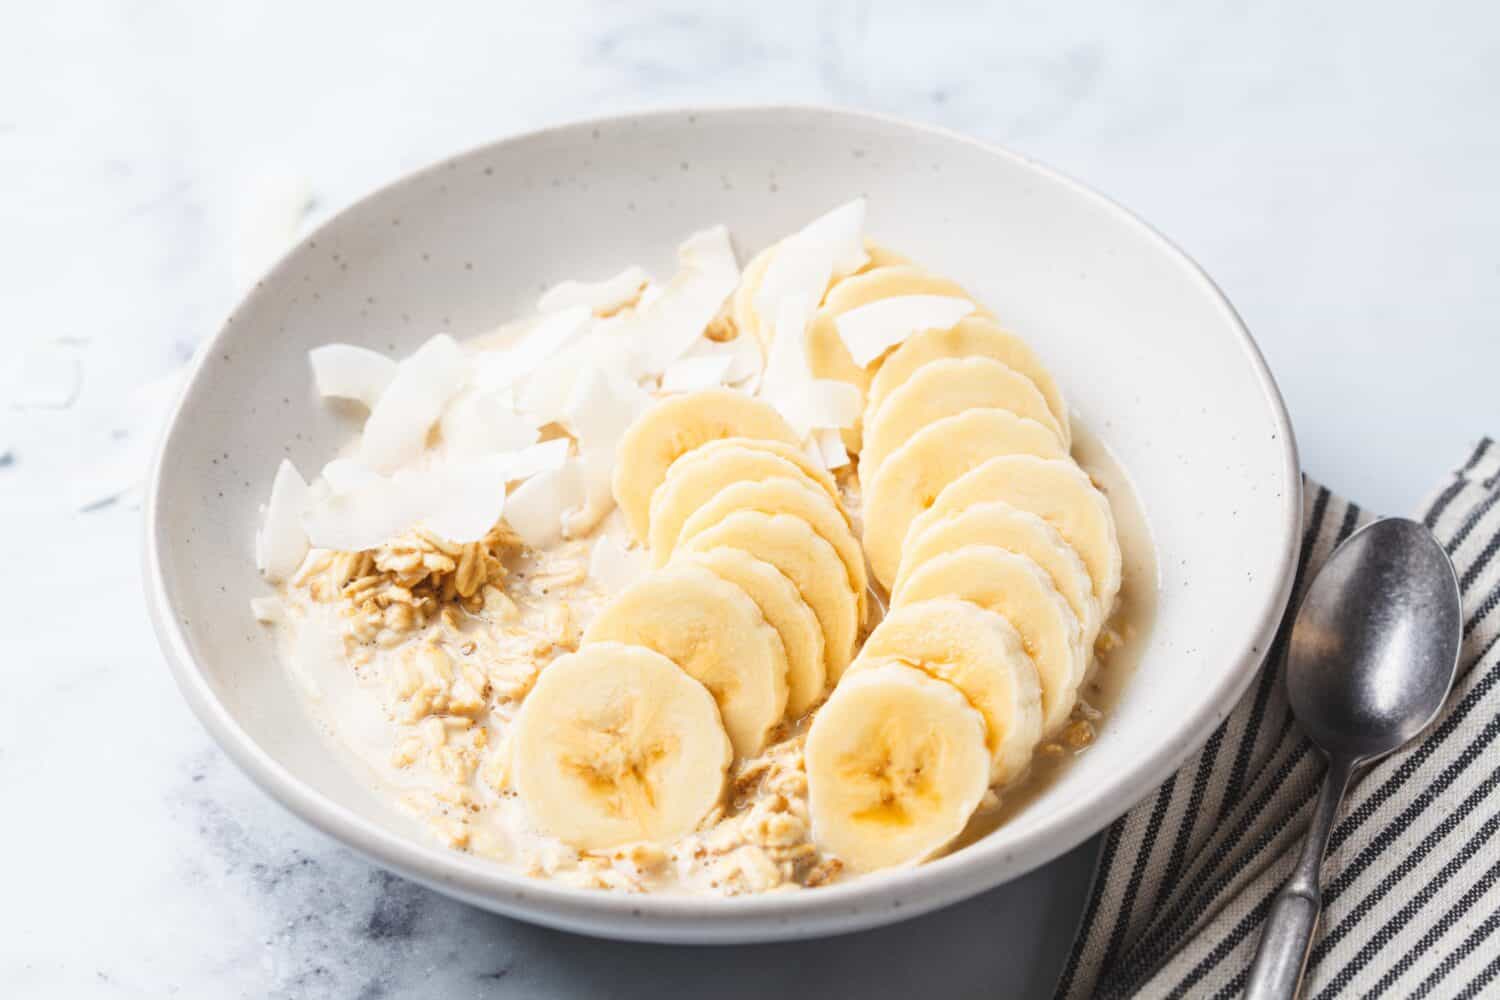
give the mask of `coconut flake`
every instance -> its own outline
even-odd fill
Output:
[[[491,390],[515,384],[556,357],[590,329],[593,313],[587,305],[577,305],[544,315],[513,347],[481,353],[476,360],[473,382],[478,387]]]
[[[353,345],[335,343],[312,349],[308,354],[316,386],[321,396],[356,400],[372,410],[397,373],[398,365],[395,361],[376,351]]]
[[[849,465],[851,460],[844,445],[841,433],[835,429],[819,429],[812,433],[807,450],[811,456],[829,470],[835,470]]]
[[[868,260],[863,237],[866,203],[862,197],[845,204],[820,217],[782,242],[774,252],[753,302],[756,311],[763,321],[779,321],[781,303],[789,299],[802,300],[809,311],[816,308],[831,281],[854,272]]]
[[[450,402],[443,412],[440,423],[444,453],[449,456],[470,456],[519,450],[536,442],[539,428],[518,414],[498,392],[469,389],[463,391]]]
[[[296,571],[307,551],[309,540],[301,525],[301,517],[309,502],[308,486],[290,460],[283,459],[278,467],[264,512],[262,526],[257,538],[256,552],[257,564],[265,578],[273,582],[284,579]]]
[[[348,493],[371,484],[383,478],[353,459],[339,458],[331,461],[324,466],[321,473],[322,480],[333,494]]]
[[[432,338],[398,366],[398,371],[367,419],[359,452],[360,462],[377,472],[388,473],[421,453],[428,433],[452,397],[462,386],[467,373],[466,357],[463,351],[449,335],[441,334]]]
[[[842,341],[856,364],[865,367],[915,333],[930,329],[948,329],[975,310],[974,303],[964,298],[936,295],[908,295],[882,299],[846,312],[836,318],[835,323]]]
[[[518,487],[506,500],[505,520],[525,543],[534,548],[544,548],[561,540],[563,514],[585,501],[585,486],[579,464],[573,460],[560,467],[537,474]]]
[[[253,597],[249,602],[251,612],[256,621],[263,624],[279,624],[285,620],[284,607],[282,602],[278,597],[272,596]]]
[[[334,492],[312,504],[301,519],[311,545],[341,551],[361,551],[378,547],[408,530],[422,518],[430,507],[433,495],[433,476],[430,470],[403,469],[391,477],[375,475],[342,492]]]
[[[727,229],[721,225],[693,234],[678,249],[680,269],[658,297],[628,320],[633,327],[638,349],[636,375],[656,375],[686,353],[703,334],[739,282],[739,269]]]
[[[537,308],[541,313],[553,312],[576,306],[584,306],[596,313],[610,313],[635,301],[651,277],[640,267],[632,266],[610,278],[598,282],[588,283],[572,280],[563,282],[551,288],[540,297]]]
[[[571,390],[564,408],[564,422],[585,448],[605,448],[611,451],[626,429],[651,402],[649,395],[616,371],[598,366],[591,366],[583,370]]]
[[[507,482],[511,477],[512,462],[509,456],[497,455],[458,463],[449,463],[436,471],[429,495],[430,506],[421,523],[425,528],[454,543],[462,544],[481,540],[493,528],[504,512]]]
[[[562,467],[567,460],[570,447],[569,441],[565,438],[555,438],[548,441],[532,445],[506,455],[507,481],[513,482],[525,479],[544,472],[554,471]]]
[[[649,568],[643,549],[628,549],[620,540],[612,536],[603,535],[594,543],[590,556],[588,575],[606,593],[617,593],[633,583],[646,573]]]
[[[718,387],[728,381],[728,375],[736,360],[732,355],[725,354],[695,357],[684,357],[667,366],[662,375],[661,391],[672,393],[684,393]]]

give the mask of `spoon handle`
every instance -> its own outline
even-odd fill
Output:
[[[1301,855],[1296,867],[1274,899],[1250,972],[1244,1000],[1290,1000],[1297,996],[1321,911],[1320,870],[1328,840],[1355,763],[1348,757],[1338,756],[1330,759],[1313,817],[1304,839]]]

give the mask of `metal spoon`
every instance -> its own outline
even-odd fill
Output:
[[[1335,551],[1312,582],[1301,605],[1291,635],[1286,674],[1287,691],[1292,710],[1310,741],[1327,755],[1328,767],[1298,864],[1274,900],[1249,976],[1246,1000],[1296,997],[1321,910],[1319,873],[1328,838],[1353,770],[1402,746],[1427,727],[1441,709],[1455,677],[1461,638],[1461,600],[1455,572],[1444,550],[1421,523],[1404,519],[1385,519],[1362,528]]]

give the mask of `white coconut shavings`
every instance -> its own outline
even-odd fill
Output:
[[[669,393],[683,393],[718,387],[727,382],[727,377],[736,360],[730,354],[713,355],[682,358],[667,366],[662,375],[660,389]]]
[[[373,410],[379,399],[396,375],[399,366],[395,361],[373,350],[348,344],[329,344],[309,351],[309,360],[318,392],[322,397],[353,399]]]
[[[814,378],[807,363],[805,348],[807,309],[803,300],[790,299],[783,302],[760,391],[761,398],[774,406],[803,439],[819,428],[842,428],[852,426],[858,419],[862,406],[862,395],[856,387],[840,381]]]
[[[322,470],[328,492],[310,497],[301,520],[312,546],[353,552],[373,548],[419,525],[457,544],[481,540],[506,511],[506,484],[558,469],[567,461],[569,442],[561,438],[512,451],[439,462],[424,468],[406,467],[389,476],[379,475],[348,459],[336,459]]]
[[[841,339],[856,364],[864,368],[886,352],[916,333],[931,329],[948,329],[975,310],[974,303],[964,298],[935,295],[908,295],[882,299],[848,311],[837,317],[835,323]]]
[[[504,512],[507,482],[511,477],[511,462],[503,454],[443,465],[437,469],[428,488],[428,509],[420,521],[423,527],[452,542],[462,544],[480,540],[494,527]]]
[[[472,383],[480,388],[491,390],[516,384],[556,357],[590,329],[593,313],[588,306],[578,305],[545,315],[514,346],[504,349],[484,352],[476,360]]]
[[[450,457],[471,456],[519,450],[535,443],[539,434],[538,427],[515,412],[507,399],[497,392],[467,389],[451,400],[441,416],[440,427],[444,454]]]
[[[588,575],[605,593],[617,593],[638,580],[648,571],[649,565],[643,550],[627,548],[619,539],[609,535],[603,535],[594,543],[590,555]]]
[[[738,284],[740,272],[727,229],[721,225],[693,234],[678,249],[680,269],[658,297],[635,312],[628,320],[638,338],[635,374],[656,376],[693,347]]]
[[[851,460],[839,431],[834,429],[821,429],[812,432],[807,449],[808,453],[830,471],[845,467],[850,464]]]
[[[864,247],[865,199],[860,198],[834,209],[783,241],[773,254],[753,302],[756,312],[765,323],[779,320],[781,304],[788,299],[801,299],[809,310],[815,309],[832,280],[854,272],[869,259]]]
[[[610,452],[628,427],[651,402],[650,395],[619,374],[606,368],[591,366],[583,370],[572,386],[564,407],[564,423],[585,449],[607,448]]]
[[[249,602],[252,615],[256,621],[265,624],[278,624],[285,620],[285,611],[284,606],[280,598],[273,596],[254,597]]]
[[[575,461],[569,461],[560,468],[537,474],[518,487],[506,500],[506,521],[526,545],[539,549],[553,545],[561,539],[563,514],[585,502],[586,496],[581,466]]]
[[[609,313],[636,300],[643,288],[650,280],[650,275],[638,266],[632,266],[610,278],[597,282],[589,283],[572,280],[563,282],[551,288],[540,297],[537,307],[540,312],[553,312],[576,306],[584,306],[596,313]]]
[[[275,582],[286,578],[296,571],[309,547],[309,540],[300,519],[309,502],[308,486],[290,460],[283,459],[276,472],[256,546],[257,564],[266,579]]]
[[[388,473],[421,454],[429,431],[466,379],[468,367],[465,353],[449,335],[441,334],[432,338],[399,365],[397,373],[366,420],[359,451],[359,460],[375,472]]]
[[[683,359],[716,358],[726,357],[730,359],[729,367],[722,380],[726,384],[740,387],[749,394],[754,394],[754,386],[765,367],[766,359],[758,340],[754,335],[746,333],[727,341],[715,341],[704,338],[692,347]]]
[[[383,478],[353,459],[339,458],[331,461],[324,466],[321,472],[321,479],[327,486],[331,494],[346,494],[374,483]]]

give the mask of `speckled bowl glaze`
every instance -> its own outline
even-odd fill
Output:
[[[1288,599],[1300,513],[1300,480],[1291,430],[1279,394],[1253,341],[1226,300],[1189,258],[1117,204],[1023,157],[938,130],[847,111],[798,107],[663,111],[573,124],[502,140],[419,171],[348,208],[291,251],[246,297],[200,357],[167,434],[150,483],[145,556],[149,605],[161,643],[184,696],[225,751],[278,802],[379,865],[478,906],[539,923],[608,937],[675,942],[745,942],[818,936],[882,924],[953,903],[1041,865],[1088,838],[1147,794],[1223,719],[1251,678]],[[1156,544],[1160,577],[1157,613],[1139,669],[1102,727],[1096,743],[1011,822],[973,845],[930,863],[812,891],[733,899],[623,896],[550,884],[439,846],[357,780],[319,735],[246,603],[266,589],[253,568],[253,532],[278,459],[287,454],[306,470],[316,469],[354,429],[347,416],[315,399],[305,355],[309,347],[340,340],[400,353],[441,329],[471,336],[532,305],[539,288],[564,277],[601,277],[634,262],[670,274],[676,243],[696,227],[727,222],[744,255],[861,192],[870,198],[869,230],[884,242],[962,282],[1035,346],[1066,388],[1077,417],[1105,440],[1132,478]]]

